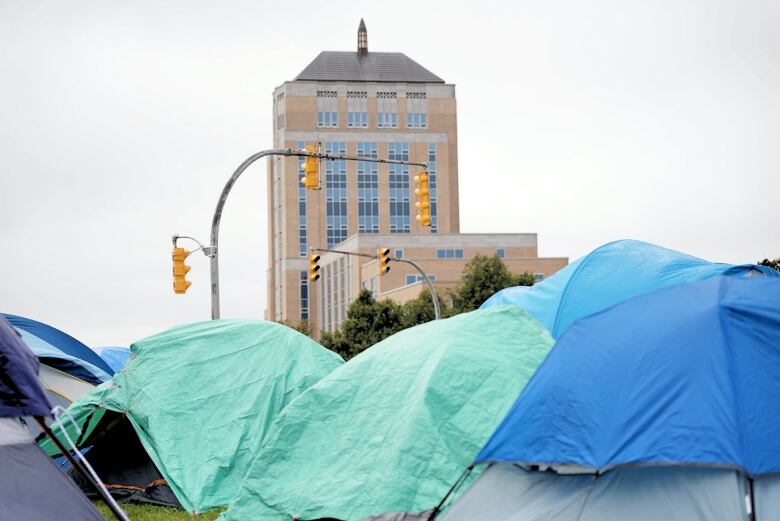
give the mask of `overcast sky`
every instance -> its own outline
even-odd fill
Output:
[[[212,213],[222,187],[236,166],[252,153],[272,146],[272,89],[295,76],[322,50],[354,50],[360,17],[367,23],[369,51],[401,51],[457,87],[462,232],[538,232],[540,255],[575,258],[608,241],[624,238],[643,239],[712,260],[742,263],[780,255],[780,3],[771,1],[647,1],[365,2],[160,1],[0,0],[0,310],[51,323],[91,345],[124,345],[177,324],[210,318],[208,261],[201,253],[191,257],[193,287],[182,297],[171,291],[170,235],[176,232],[207,240]],[[258,163],[239,180],[228,202],[221,226],[220,254],[223,317],[263,318],[266,298],[266,164]]]

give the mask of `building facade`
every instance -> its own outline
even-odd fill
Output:
[[[274,149],[301,149],[308,145],[319,145],[324,152],[374,158],[397,159],[428,164],[431,199],[431,227],[420,226],[415,219],[413,178],[422,168],[355,161],[323,161],[320,166],[321,191],[306,190],[300,182],[301,160],[293,157],[269,158],[269,266],[267,319],[294,324],[307,319],[313,332],[335,329],[345,317],[346,307],[362,288],[372,284],[368,272],[356,258],[328,254],[323,257],[324,278],[314,283],[308,283],[308,258],[311,248],[354,247],[356,251],[381,246],[408,251],[407,255],[431,256],[430,260],[446,262],[439,269],[442,283],[455,283],[467,258],[479,252],[516,251],[521,263],[509,269],[549,275],[567,263],[565,259],[552,259],[544,265],[536,256],[536,237],[532,234],[518,234],[516,243],[502,235],[480,241],[473,236],[460,236],[457,149],[457,117],[455,88],[402,53],[369,52],[365,25],[361,19],[356,52],[322,52],[292,81],[285,82],[274,90]],[[378,295],[404,298],[399,289],[409,286],[405,271],[396,265],[374,288]],[[435,257],[437,250],[460,249],[462,256],[449,262]],[[468,238],[476,245],[458,248],[458,241]]]

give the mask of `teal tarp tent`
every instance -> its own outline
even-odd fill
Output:
[[[221,520],[290,520],[296,513],[302,519],[332,518],[349,519],[395,511],[421,511],[433,508],[480,449],[549,350],[553,340],[540,324],[517,307],[506,306],[473,312],[407,329],[382,341],[328,375],[291,403],[275,420],[231,507]]]
[[[83,431],[80,435],[65,421],[71,440],[79,439],[79,446],[95,445],[87,454],[87,460],[97,453],[110,461],[93,461],[93,466],[103,469],[100,475],[138,477],[139,461],[127,461],[125,454],[138,439],[156,468],[182,506],[192,513],[226,505],[234,496],[242,478],[274,418],[285,406],[307,388],[342,364],[342,358],[300,333],[276,323],[260,321],[222,320],[179,326],[131,345],[132,355],[123,371],[76,402],[67,411]],[[128,419],[137,440],[117,441],[120,434],[118,424]],[[156,485],[142,481],[134,486],[151,494]],[[135,465],[136,469],[121,469],[111,465],[113,457],[120,464]],[[55,424],[54,431],[61,436],[62,424]],[[52,446],[44,443],[44,448],[53,453]],[[100,450],[108,443],[112,450]]]

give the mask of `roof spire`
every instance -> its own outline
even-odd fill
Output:
[[[358,49],[357,51],[359,55],[367,55],[368,51],[367,40],[367,32],[365,24],[363,19],[361,18],[358,31]]]

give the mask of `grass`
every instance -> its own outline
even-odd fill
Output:
[[[221,511],[210,512],[196,516],[191,516],[182,509],[178,509],[138,504],[127,503],[119,505],[128,515],[132,521],[212,521],[217,519]],[[96,501],[94,504],[100,512],[108,521],[112,521],[116,519],[106,505],[101,501]]]

